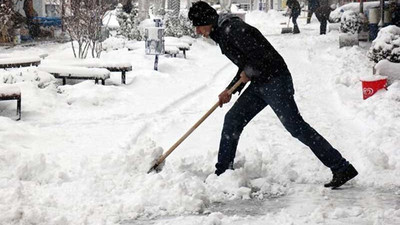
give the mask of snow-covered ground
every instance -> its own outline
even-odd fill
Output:
[[[359,176],[338,190],[325,189],[322,184],[332,179],[330,171],[320,163],[310,150],[287,133],[269,107],[259,114],[245,129],[238,147],[235,169],[218,177],[213,174],[224,115],[236,100],[236,95],[228,105],[218,109],[168,157],[162,172],[147,174],[152,160],[175,143],[217,100],[218,95],[234,76],[236,69],[220,52],[219,47],[198,38],[187,53],[187,59],[160,56],[159,71],[153,71],[154,56],[144,55],[144,42],[128,43],[137,48],[129,52],[123,40],[108,41],[108,51],[102,54],[102,59],[128,61],[133,64],[133,71],[127,74],[127,85],[120,84],[120,73],[113,73],[105,86],[95,85],[93,81],[81,81],[62,86],[60,81],[34,67],[16,69],[0,70],[0,83],[15,83],[22,91],[22,121],[15,121],[16,101],[0,102],[0,225],[28,224],[69,225],[98,224],[204,224],[208,225],[243,224],[261,225],[268,224],[400,224],[400,82],[395,80],[389,87],[366,100],[362,100],[360,77],[372,74],[372,63],[366,57],[369,44],[338,49],[338,33],[334,31],[324,36],[319,36],[319,24],[314,17],[308,26],[303,18],[299,20],[301,33],[280,35],[281,23],[288,20],[272,10],[269,14],[258,12],[247,14],[247,21],[260,29],[285,59],[292,73],[298,106],[304,118],[323,135],[359,170]],[[1,55],[33,56],[45,53],[50,54],[42,63],[73,59],[70,44],[43,43],[32,47],[0,48]]]

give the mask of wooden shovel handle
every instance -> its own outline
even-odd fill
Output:
[[[219,105],[219,101],[213,105],[194,125],[173,145],[159,158],[155,164],[149,171],[150,172],[158,167],[172,152],[201,124],[210,114],[212,114]],[[241,79],[235,83],[233,87],[232,87],[228,90],[229,94],[232,94],[242,83]]]

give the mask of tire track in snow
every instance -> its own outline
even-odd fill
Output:
[[[146,131],[151,130],[152,127],[157,120],[162,117],[168,117],[165,115],[177,110],[176,108],[184,104],[190,100],[200,95],[206,91],[215,80],[219,77],[222,72],[234,64],[228,62],[215,72],[208,81],[207,80],[204,84],[193,90],[184,94],[180,97],[167,104],[160,109],[150,113],[145,113],[137,115],[133,117],[129,117],[123,120],[118,121],[120,122],[135,121],[142,119],[140,118],[145,118],[143,122],[142,129],[134,134],[130,135],[130,139],[135,141],[131,142],[135,144],[139,137]]]
[[[230,66],[234,65],[230,62],[228,62],[213,74],[212,78],[199,87],[187,93],[186,93],[179,98],[169,103],[161,109],[159,111],[155,112],[156,114],[160,113],[161,114],[169,112],[171,109],[175,108],[180,105],[184,104],[188,100],[193,98],[197,96],[206,91],[210,84],[218,78],[222,72]]]

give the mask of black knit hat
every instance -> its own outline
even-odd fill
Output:
[[[218,15],[215,9],[211,7],[208,3],[201,1],[200,1],[193,3],[193,4],[189,10],[188,17],[193,22],[193,26],[201,26],[213,24],[218,17]]]

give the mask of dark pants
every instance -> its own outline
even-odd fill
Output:
[[[338,151],[334,148],[319,134],[307,123],[303,119],[299,112],[296,104],[294,100],[294,92],[291,75],[282,75],[273,79],[268,84],[252,83],[246,89],[226,115],[221,136],[220,146],[218,156],[218,160],[215,173],[219,175],[227,169],[231,169],[234,161],[236,150],[240,136],[244,128],[251,120],[255,116],[263,109],[269,105],[278,117],[286,129],[290,132],[292,136],[296,138],[309,147],[322,163],[334,172],[342,170],[349,164],[341,155]]]
[[[297,23],[297,19],[299,15],[293,15],[292,17],[292,21],[294,26],[293,31],[293,33],[300,33],[300,31]]]
[[[307,14],[307,24],[311,23],[311,19],[314,12],[315,14],[315,9],[310,9]]]
[[[326,34],[327,26],[327,22],[329,18],[329,14],[320,12],[317,12],[316,15],[317,18],[320,23],[320,33],[321,35]]]
[[[320,33],[321,35],[326,34],[327,24],[327,19],[323,19],[321,20],[320,21]]]

